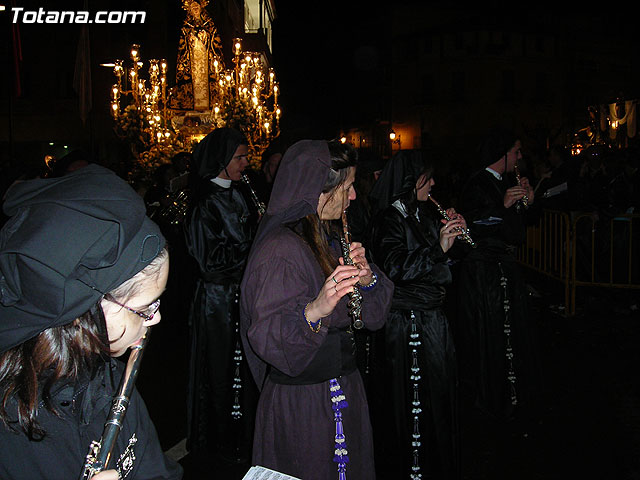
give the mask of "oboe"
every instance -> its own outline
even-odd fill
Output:
[[[248,176],[242,172],[241,176],[244,183],[248,186],[251,198],[261,217],[265,214],[266,210],[265,204],[259,199],[256,193],[253,189],[251,185]]]
[[[521,178],[518,165],[517,162],[514,166],[514,172],[516,177],[517,185],[522,187],[521,182]],[[521,201],[522,205],[524,208],[528,208],[528,197],[526,194],[521,198],[520,203]]]
[[[150,327],[138,346],[133,347],[117,392],[112,402],[110,412],[105,423],[101,439],[90,444],[81,475],[80,480],[88,480],[101,471],[107,469],[116,440],[123,423],[139,370],[145,348],[148,342],[150,334]]]
[[[357,286],[354,285],[353,292],[348,293],[349,297],[348,308],[349,314],[352,318],[352,324],[355,329],[361,329],[364,325],[362,318],[362,295]],[[341,237],[341,244],[343,259],[345,265],[355,265],[350,255],[351,236],[348,224],[346,210],[342,212],[343,237]]]
[[[460,236],[459,234],[457,238],[461,238],[469,244],[472,248],[476,248],[476,244],[471,237],[468,230],[461,227],[456,227],[455,230],[460,232]],[[438,211],[445,220],[450,221],[451,217],[448,214],[445,209],[443,209],[441,205],[429,194],[428,198],[433,202],[436,207]]]

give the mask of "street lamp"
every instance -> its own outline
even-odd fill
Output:
[[[392,129],[389,134],[389,137],[393,146],[393,144],[398,144],[398,149],[401,149],[401,138],[400,134],[396,134],[394,130]]]

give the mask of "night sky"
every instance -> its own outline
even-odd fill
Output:
[[[375,84],[383,81],[384,60],[380,45],[387,32],[376,28],[381,21],[381,13],[375,2],[353,1],[306,1],[283,0],[276,1],[277,17],[274,23],[274,61],[282,86],[282,100],[285,117],[282,124],[290,127],[300,134],[306,132],[326,138],[340,133],[340,129],[348,126],[349,119],[353,117],[353,108],[360,103],[359,95],[363,90],[358,82],[364,79]]]
[[[293,139],[301,137],[331,138],[344,129],[381,120],[390,120],[391,24],[393,14],[400,6],[417,2],[409,0],[382,3],[362,0],[275,0],[277,17],[273,26],[274,65],[281,85],[282,127]],[[612,52],[628,56],[630,65],[636,62],[639,36],[631,23],[626,23],[625,10],[620,6],[587,8],[579,4],[571,5],[537,2],[530,4],[511,3],[507,8],[495,1],[453,6],[424,0],[420,4],[432,4],[460,15],[469,25],[442,25],[442,30],[460,28],[492,28],[530,32],[555,30],[571,35],[575,32],[587,32],[584,47],[602,49],[607,42]],[[178,38],[184,15],[178,0],[162,3],[149,0],[91,0],[89,10],[146,10],[149,16],[145,25],[92,26],[92,67],[94,115],[105,118],[102,127],[108,124],[108,91],[114,76],[98,64],[127,56],[131,42],[141,42],[143,59],[166,57],[171,69],[175,68]],[[26,81],[28,99],[73,97],[72,82],[78,31],[78,25],[20,25],[23,44],[23,72],[25,80],[34,79],[41,68],[49,73],[30,85]],[[36,0],[23,0],[16,3],[30,7],[82,9],[82,0],[62,0],[54,5]],[[626,80],[624,73],[611,74],[611,91],[616,91],[616,84]],[[8,76],[4,76],[2,87],[8,93]],[[5,43],[3,47],[8,66],[10,53]],[[4,27],[8,26],[9,13],[5,13]],[[156,14],[159,9],[165,9],[165,15]],[[174,82],[170,74],[169,85]]]
[[[608,51],[613,55],[628,57],[631,72],[640,46],[640,36],[624,22],[624,6],[591,8],[576,2],[500,2],[496,1],[459,3],[449,6],[442,2],[406,0],[381,3],[361,0],[343,1],[328,0],[320,1],[276,0],[277,17],[274,24],[274,63],[281,82],[284,114],[283,125],[291,130],[294,135],[314,134],[325,137],[338,134],[342,128],[354,127],[378,119],[389,120],[391,53],[391,23],[394,12],[402,6],[419,3],[435,5],[434,16],[441,10],[451,11],[460,23],[441,26],[442,30],[491,29],[528,33],[549,32],[561,38],[584,38],[577,48],[600,53]],[[628,72],[611,72],[609,91],[593,92],[600,103],[608,99],[603,96],[616,94],[624,87],[626,96],[638,95],[637,88],[631,88]],[[599,71],[605,71],[607,66],[596,64],[592,67]]]

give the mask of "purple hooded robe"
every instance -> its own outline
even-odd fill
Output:
[[[302,314],[307,303],[315,299],[326,279],[309,246],[293,231],[285,225],[317,211],[319,197],[328,175],[331,162],[327,142],[303,140],[289,148],[280,165],[266,215],[262,220],[241,284],[241,332],[249,365],[261,393],[256,415],[253,454],[254,463],[306,480],[338,478],[337,464],[333,462],[336,428],[329,386],[329,379],[337,378],[348,402],[348,407],[341,409],[348,453],[347,479],[375,479],[372,436],[367,403],[361,377],[355,365],[353,335],[347,310],[347,296],[343,297],[330,315],[323,318],[319,333],[313,333]],[[363,292],[362,316],[367,329],[376,330],[382,327],[389,311],[394,284],[375,266],[370,266],[377,276],[377,285]],[[338,265],[339,250],[335,251]]]

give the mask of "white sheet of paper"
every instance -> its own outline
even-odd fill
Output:
[[[242,480],[301,480],[301,479],[260,466],[252,466],[245,475]]]
[[[567,190],[568,188],[567,182],[558,185],[550,188],[546,191],[544,192],[543,197],[544,198],[548,198],[561,193]]]

